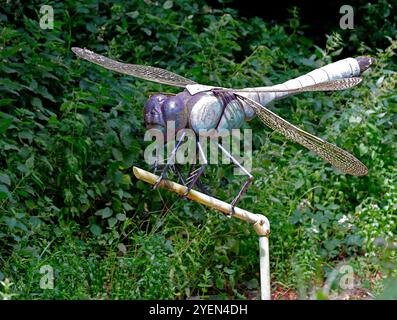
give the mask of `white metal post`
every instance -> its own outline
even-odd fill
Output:
[[[270,226],[270,222],[265,216],[257,214],[258,221],[253,224],[254,229],[259,237],[259,251],[260,273],[260,282],[261,296],[261,300],[271,300],[270,270],[270,259],[269,244]]]
[[[261,296],[261,300],[271,300],[270,273],[269,250],[269,240],[268,236],[259,236],[259,246],[260,268],[260,280]]]

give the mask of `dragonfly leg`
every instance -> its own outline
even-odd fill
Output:
[[[151,171],[155,174],[160,170],[159,165],[159,161],[157,158],[154,163],[150,166],[150,171]]]
[[[178,177],[179,182],[183,185],[186,185],[186,182],[178,165],[176,164],[174,166],[173,165],[174,171]]]
[[[181,136],[181,137],[172,151],[170,156],[167,160],[167,162],[163,169],[161,174],[154,185],[153,184],[153,189],[157,189],[160,183],[165,177],[167,170],[171,164],[172,160],[174,157],[178,149],[182,143],[186,134],[186,132],[184,131]]]
[[[235,211],[235,207],[236,205],[239,201],[243,194],[244,194],[251,183],[253,179],[253,177],[236,159],[225,149],[218,143],[218,146],[221,150],[224,153],[231,159],[233,163],[239,167],[247,176],[248,177],[246,181],[244,183],[242,187],[235,198],[232,200],[231,205],[231,215],[234,215]]]
[[[197,180],[196,184],[200,191],[205,194],[212,197],[212,196],[208,190],[207,186],[202,183],[198,180]]]
[[[200,178],[198,178],[195,184],[201,192],[207,195],[211,196],[211,195],[207,187],[207,186],[202,183],[201,184]],[[191,164],[188,175],[188,178],[194,174],[196,168],[196,164],[194,163],[195,164]],[[185,181],[182,175],[180,169],[178,173],[176,174],[181,175],[180,182],[185,186],[187,185],[187,181]],[[182,198],[184,197],[183,195]]]
[[[193,171],[191,171],[189,176],[187,180],[187,183],[189,183],[186,193],[182,196],[186,198],[190,191],[198,181],[199,178],[203,172],[208,163],[207,159],[204,153],[201,145],[199,141],[197,141],[197,148],[199,153],[198,155],[198,159],[200,159],[201,158],[203,162],[201,166],[197,169]]]

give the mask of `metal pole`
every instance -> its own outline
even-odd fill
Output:
[[[270,274],[269,251],[269,241],[268,236],[259,236],[259,246],[260,268],[260,280],[261,296],[261,300],[271,300]]]
[[[261,300],[271,300],[270,288],[270,277],[269,254],[269,242],[268,237],[270,233],[270,224],[267,218],[262,215],[252,213],[237,207],[234,208],[234,214],[232,214],[232,209],[231,205],[220,200],[209,196],[192,189],[188,194],[187,198],[227,214],[231,217],[235,217],[253,224],[253,227],[259,237],[260,274],[261,294]],[[133,167],[133,174],[139,179],[153,185],[157,182],[158,176],[136,167]],[[168,180],[162,180],[159,185],[161,187],[182,195],[186,194],[187,187]]]
[[[261,300],[271,300],[270,270],[270,259],[269,244],[270,226],[270,222],[266,217],[262,215],[257,215],[261,217],[260,220],[263,223],[260,226],[259,223],[255,223],[253,226],[255,230],[259,237],[259,251],[260,273],[260,282],[261,296]]]

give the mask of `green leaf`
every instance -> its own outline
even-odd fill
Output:
[[[31,102],[32,106],[39,108],[42,108],[43,106],[42,107],[42,103],[41,99],[40,99],[36,97],[34,97]]]
[[[111,209],[108,207],[105,208],[100,210],[99,210],[95,212],[95,215],[102,216],[102,218],[107,218],[111,217],[113,213]]]
[[[93,224],[90,226],[90,230],[95,236],[99,236],[102,232],[102,228],[99,226],[95,224]]]
[[[94,33],[98,32],[97,31],[96,26],[91,23],[88,23],[86,26],[86,28],[89,32]]]
[[[224,270],[224,272],[230,275],[234,274],[236,272],[234,271],[236,270],[232,269],[225,267]]]
[[[133,210],[133,207],[129,204],[125,202],[121,205],[123,205],[123,207],[126,211],[130,211]]]
[[[119,251],[123,253],[124,254],[128,253],[127,252],[127,249],[125,245],[123,243],[119,243],[117,247],[118,247]]]
[[[259,288],[259,283],[257,278],[254,278],[250,280],[245,283],[248,289],[250,290]]]
[[[37,91],[37,93],[38,93],[43,97],[53,102],[57,102],[56,101],[53,96],[49,93],[47,88],[43,86],[40,86]]]
[[[128,174],[124,174],[122,177],[122,178],[120,182],[121,183],[126,185],[130,185],[131,183],[131,176]]]
[[[5,106],[11,105],[15,100],[10,98],[6,98],[4,99],[0,99],[0,107]]]
[[[20,172],[25,174],[29,172],[29,170],[26,165],[19,163],[17,166],[17,168]]]
[[[336,239],[333,239],[329,240],[325,240],[324,243],[324,247],[329,251],[331,251],[337,247],[340,243],[340,241]]]
[[[3,173],[1,174],[0,175],[0,182],[1,182],[9,186],[11,185],[11,181],[9,176],[7,174]]]
[[[11,195],[7,186],[0,184],[0,200],[3,200]]]
[[[116,215],[117,220],[121,221],[125,221],[126,220],[126,216],[127,215],[123,214],[120,213]]]
[[[117,219],[113,217],[112,217],[108,219],[108,224],[110,228],[112,228],[116,225],[117,221]]]
[[[302,218],[303,217],[301,212],[299,210],[295,210],[291,216],[289,218],[289,222],[292,224],[296,224],[300,222]]]
[[[360,143],[359,147],[360,155],[364,155],[368,153],[368,146],[364,145],[366,144]]]
[[[19,133],[18,132],[18,137],[21,139],[26,139],[30,142],[28,143],[32,143],[33,137],[32,132],[30,131],[23,131]]]
[[[222,290],[224,287],[224,281],[225,283],[224,279],[223,279],[219,277],[216,280],[215,284],[218,289]]]
[[[150,29],[146,28],[142,28],[142,32],[143,31],[149,36],[151,36],[152,32]]]
[[[34,162],[35,158],[33,154],[32,156],[27,159],[25,163],[25,164],[28,169],[32,169],[34,166]]]
[[[305,180],[301,178],[299,179],[294,183],[294,187],[295,189],[299,189],[300,188],[304,185],[305,181]]]
[[[125,14],[128,16],[129,16],[134,19],[138,17],[139,16],[139,12],[137,11],[132,11],[134,12],[129,12]]]
[[[173,1],[169,0],[168,0],[163,4],[163,8],[166,9],[171,9],[173,6]]]
[[[353,124],[356,124],[361,123],[362,119],[362,117],[358,115],[351,115],[349,119],[349,122]]]
[[[340,206],[336,204],[330,204],[328,207],[329,210],[336,210],[340,208]]]
[[[1,118],[0,121],[0,134],[4,133],[8,129],[12,122],[12,119],[10,118]]]
[[[122,161],[123,160],[123,156],[121,152],[122,151],[117,150],[119,149],[113,148],[112,149],[112,153],[115,159],[119,161]]]

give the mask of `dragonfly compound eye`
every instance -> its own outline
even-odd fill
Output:
[[[186,98],[188,98],[185,93],[181,93],[174,96],[168,97],[162,106],[163,111],[165,120],[167,122],[173,121],[175,125],[175,129],[177,133],[181,129],[186,128],[188,121],[188,110],[186,106]]]
[[[165,124],[164,115],[162,110],[162,106],[166,100],[167,96],[160,94],[155,94],[150,97],[146,103],[144,109],[144,118],[147,129],[156,128],[161,130],[165,130],[166,125]]]

